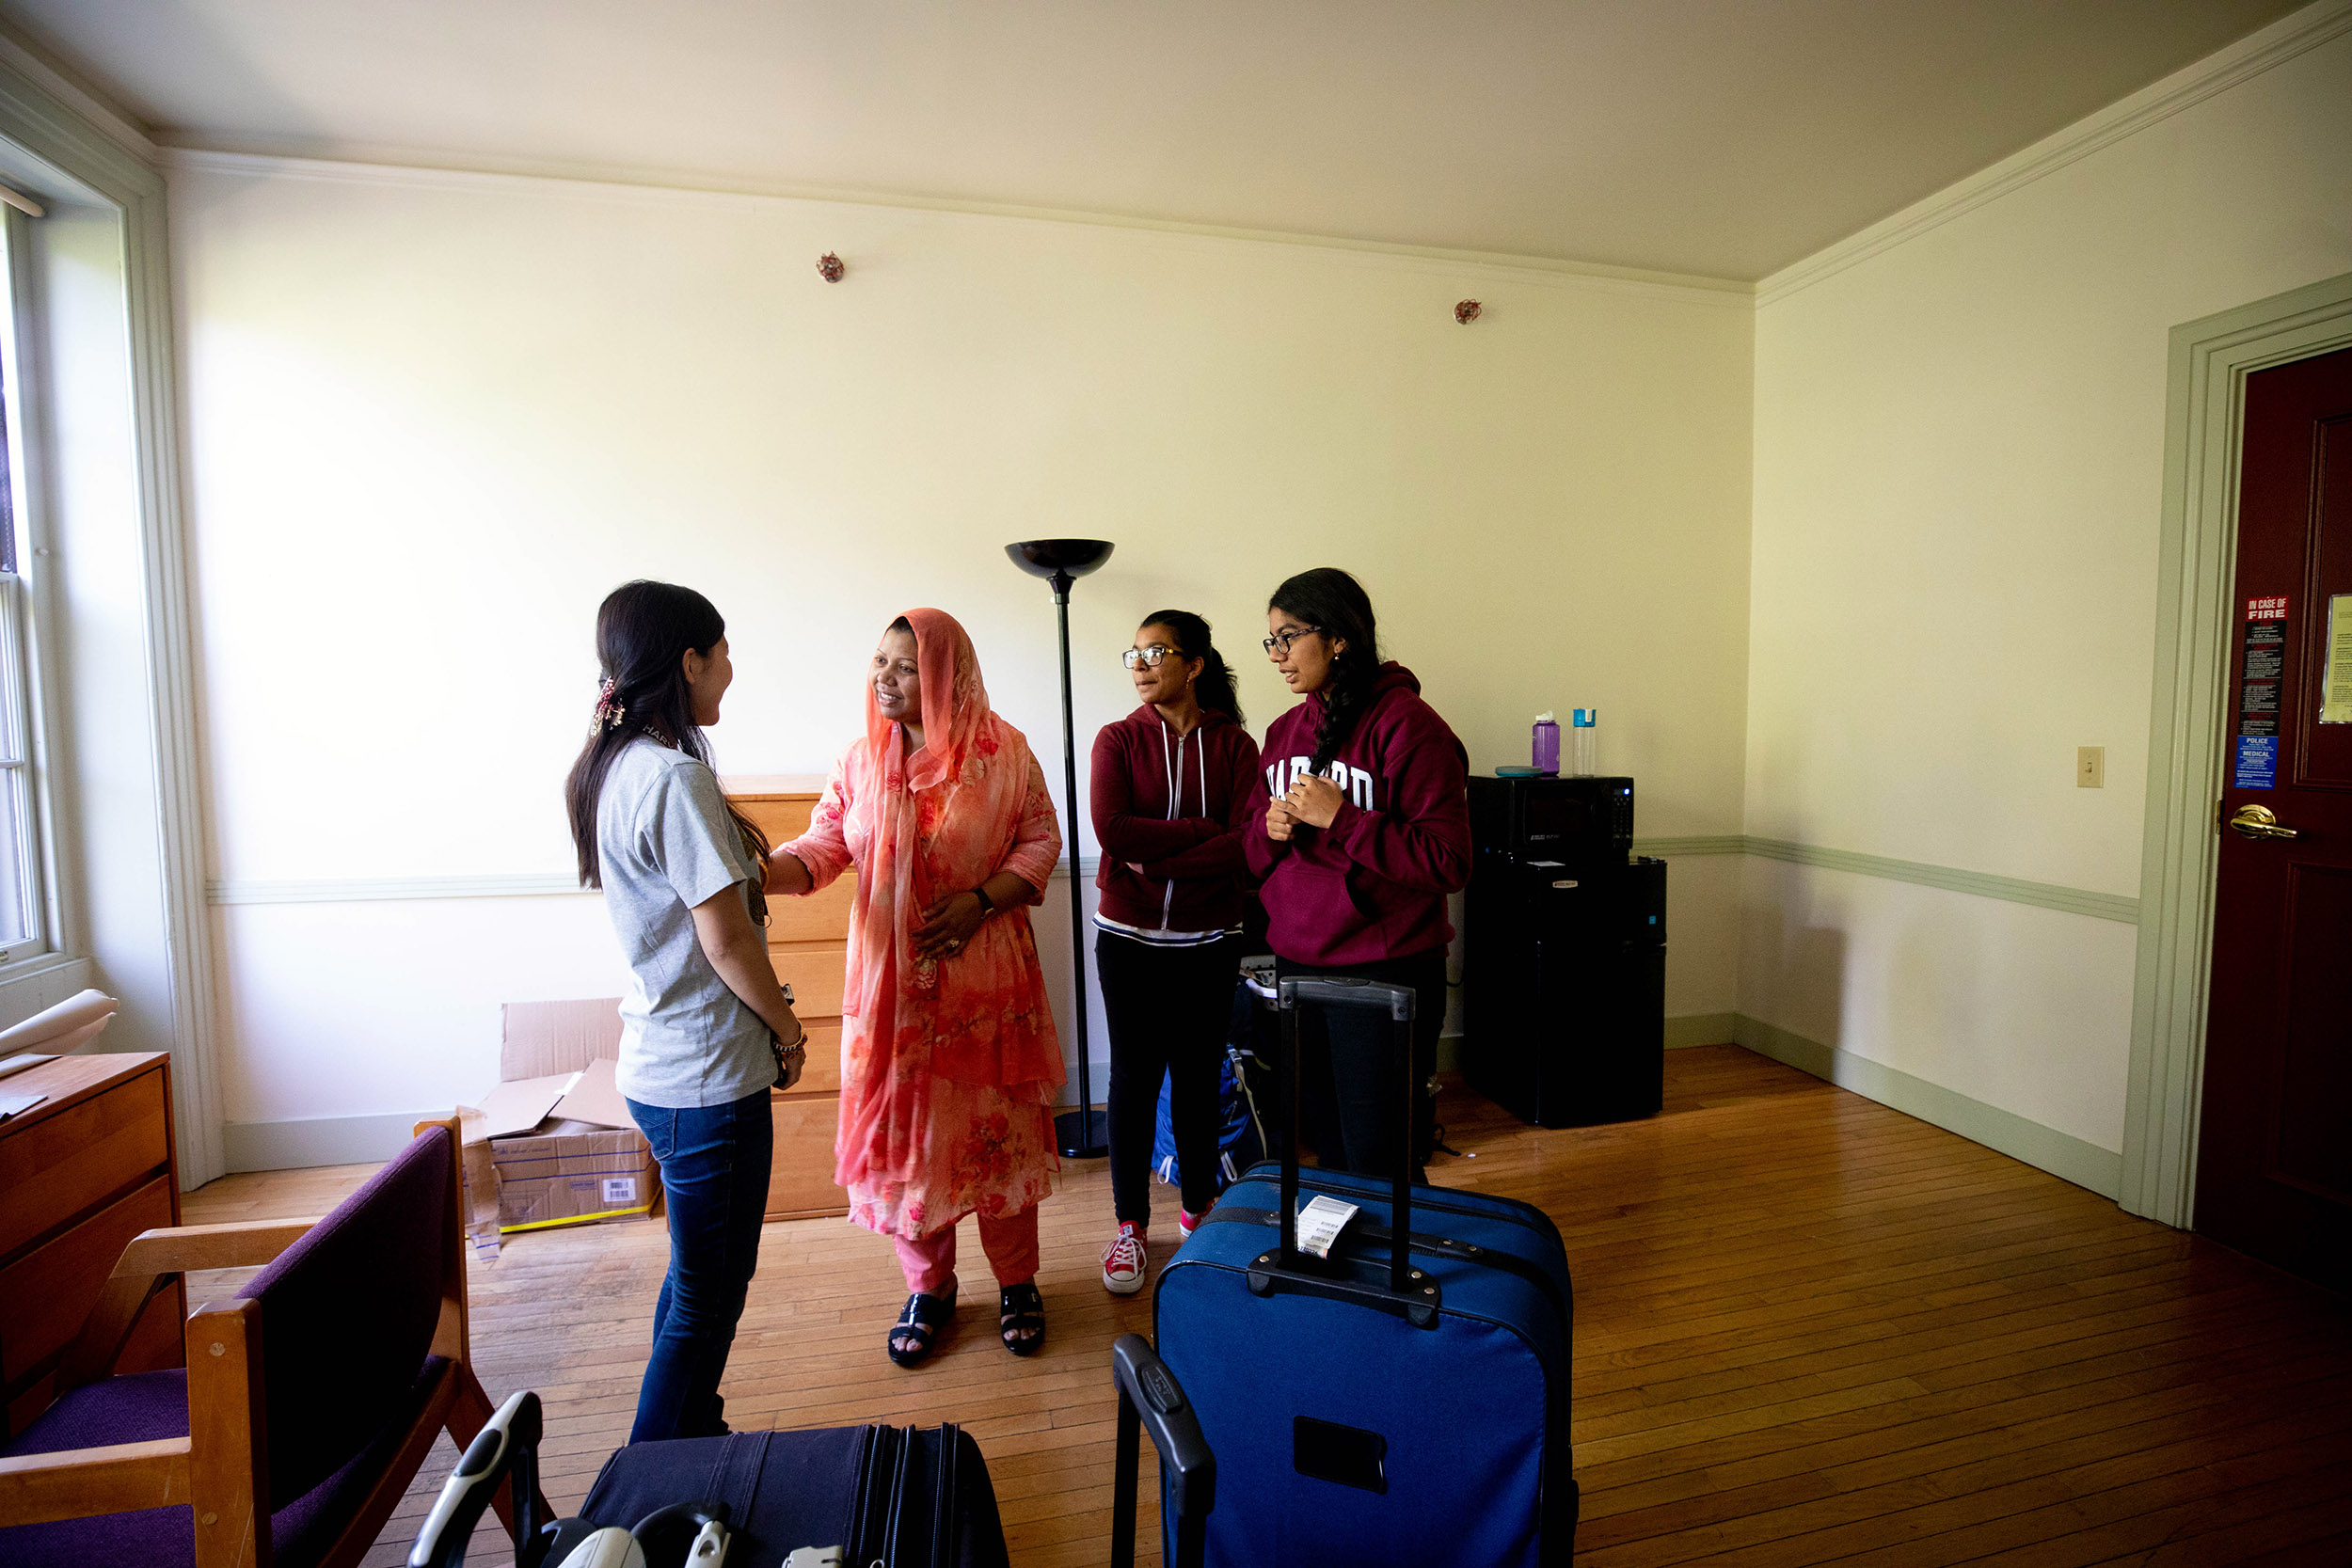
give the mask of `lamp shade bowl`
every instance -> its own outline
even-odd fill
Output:
[[[1049,579],[1057,575],[1073,578],[1089,574],[1103,564],[1113,553],[1113,542],[1089,539],[1040,539],[1007,545],[1006,554],[1022,570],[1037,578]]]

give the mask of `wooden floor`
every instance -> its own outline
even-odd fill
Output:
[[[1440,1104],[1458,1158],[1439,1157],[1433,1180],[1535,1200],[1561,1223],[1576,1283],[1574,1440],[1584,1501],[1577,1561],[1597,1568],[1677,1563],[1752,1564],[2352,1564],[2352,1308],[2210,1243],[2123,1215],[2110,1201],[1734,1047],[1670,1052],[1666,1114],[1646,1122],[1564,1132],[1527,1129],[1458,1089]],[[1042,1283],[1052,1325],[1045,1353],[1023,1362],[996,1347],[989,1294],[975,1291],[945,1352],[913,1373],[887,1365],[881,1341],[903,1291],[887,1246],[838,1221],[771,1226],[724,1391],[735,1426],[961,1420],[987,1453],[1017,1568],[1104,1561],[1110,1502],[1109,1339],[1149,1326],[1149,1291],[1120,1302],[1100,1289],[1097,1260],[1110,1208],[1105,1170],[1073,1166],[1044,1214]],[[559,1508],[577,1504],[604,1456],[626,1436],[666,1249],[657,1222],[521,1236],[472,1276],[477,1357],[492,1397],[532,1386],[548,1404],[548,1493]],[[323,1212],[366,1167],[226,1178],[189,1197],[188,1222]],[[454,1452],[443,1448],[369,1562],[394,1565]],[[197,1283],[191,1300],[230,1293],[225,1276]],[[1163,1188],[1158,1233],[1172,1236],[1172,1201]]]

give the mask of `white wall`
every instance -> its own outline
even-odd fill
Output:
[[[592,611],[607,588],[638,574],[697,584],[728,614],[739,681],[714,739],[727,772],[821,771],[858,725],[860,665],[891,614],[928,602],[957,612],[978,642],[994,702],[1060,775],[1051,595],[1003,560],[1007,540],[1066,533],[1116,539],[1119,554],[1073,595],[1080,743],[1133,702],[1115,657],[1144,610],[1173,603],[1206,612],[1239,666],[1254,732],[1285,703],[1256,650],[1266,592],[1292,570],[1337,562],[1367,581],[1391,654],[1413,666],[1482,768],[1520,757],[1536,709],[1599,705],[1606,766],[1640,776],[1643,835],[1732,833],[1740,822],[1745,695],[1751,314],[1745,296],[1295,245],[954,214],[254,160],[182,157],[171,175],[215,878],[237,883],[561,872],[570,860],[556,795],[593,702]],[[497,1001],[612,990],[617,964],[590,898],[230,904],[215,909],[230,1122],[408,1113],[474,1091],[494,1073]],[[1733,1006],[1734,879],[1696,861],[1677,891],[1669,1011],[1721,1014]],[[850,276],[827,287],[811,264],[831,248]],[[1470,294],[1486,318],[1462,328],[1450,308]]]
[[[2138,893],[2169,327],[2352,268],[2352,35],[2338,36],[1976,206],[1932,198],[1958,214],[1838,270],[1805,262],[1764,285],[1756,331],[1754,539],[1745,818],[1751,834],[2130,896]],[[1795,865],[1750,863],[1740,1010],[2115,1152],[2122,1145],[2133,955],[2129,927],[2106,921]],[[2106,789],[2077,789],[2072,770],[2077,745],[2106,748]],[[2151,103],[2212,72],[2201,66],[2139,97]],[[2076,131],[2019,156],[2021,166],[2082,139]]]

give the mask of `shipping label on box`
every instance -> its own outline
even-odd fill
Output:
[[[645,1214],[659,1185],[657,1167],[644,1138],[633,1129],[612,1129],[576,1121],[558,1121],[527,1135],[493,1140],[492,1154],[499,1178],[501,1230],[509,1232]]]

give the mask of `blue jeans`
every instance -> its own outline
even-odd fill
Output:
[[[770,1182],[773,1131],[766,1089],[729,1104],[699,1108],[664,1108],[628,1101],[630,1112],[660,1166],[671,1240],[671,1260],[655,1310],[652,1347],[629,1442],[711,1435],[726,1432],[718,1388],[755,1266]]]

